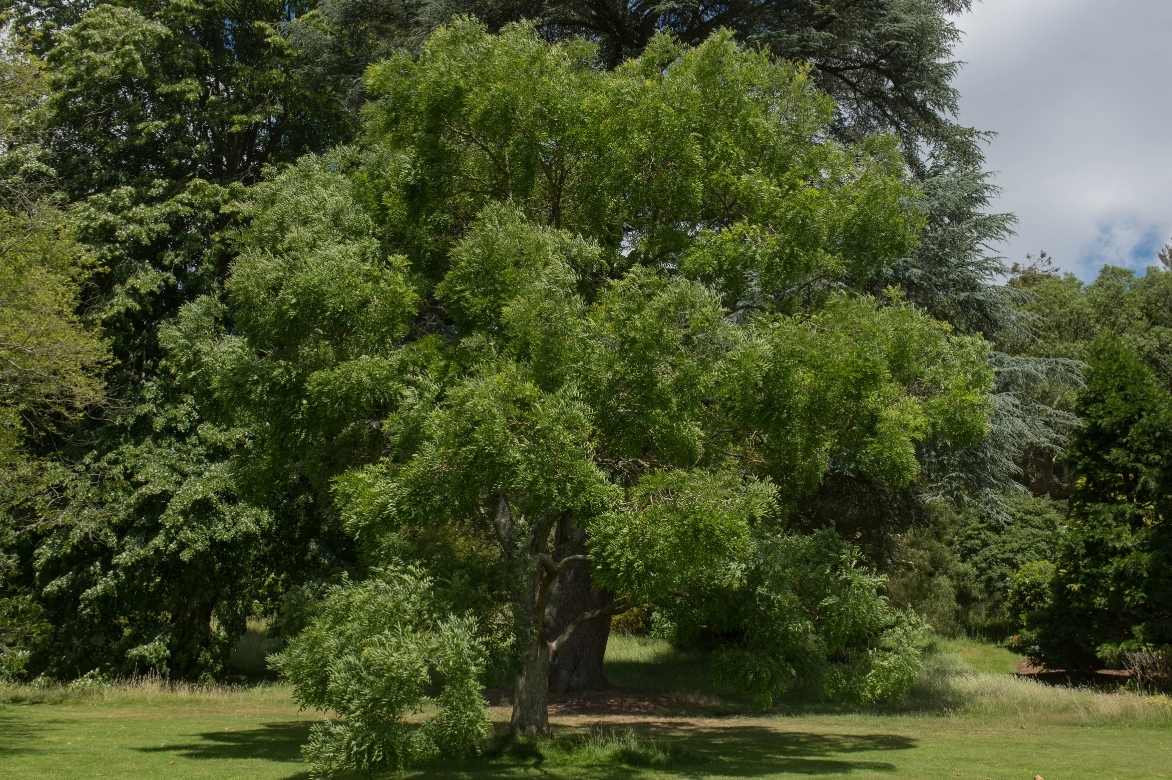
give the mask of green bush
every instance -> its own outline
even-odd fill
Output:
[[[1043,621],[1047,619],[1052,601],[1052,591],[1056,568],[1052,561],[1038,560],[1023,565],[1010,579],[1005,605],[1005,610],[1019,631],[1010,637],[1009,645],[1011,649],[1035,658],[1039,655],[1038,632]]]
[[[472,618],[440,614],[433,601],[431,580],[419,568],[407,566],[384,569],[366,581],[331,588],[306,628],[284,651],[272,657],[269,663],[293,684],[295,698],[299,705],[336,711],[340,718],[315,725],[303,750],[316,778],[348,771],[373,771],[416,764],[442,754],[448,756],[479,752],[489,732],[489,723],[481,686],[486,654]],[[426,710],[436,712],[421,723],[407,721]]]
[[[738,687],[752,695],[759,706],[768,707],[783,696],[869,703],[896,700],[909,692],[921,668],[927,641],[927,627],[915,613],[894,608],[883,592],[884,579],[861,565],[859,550],[829,529],[808,535],[782,535],[760,540],[754,562],[746,573],[744,587],[707,597],[705,609],[695,610],[695,603],[662,610],[664,625],[674,626],[677,641],[685,643],[715,643],[724,675]]]
[[[936,632],[946,636],[962,635],[970,627],[969,614],[965,607],[978,600],[975,569],[960,559],[951,543],[956,531],[956,523],[941,521],[937,515],[933,523],[911,528],[898,539],[887,585],[887,592],[893,603],[915,612],[927,621]]]
[[[0,681],[8,681],[20,679],[25,675],[27,664],[33,652],[40,644],[50,628],[44,619],[43,613],[32,599],[23,595],[0,597]]]

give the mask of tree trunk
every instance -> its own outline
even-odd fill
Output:
[[[211,644],[211,622],[214,606],[211,602],[202,602],[189,600],[180,604],[173,614],[173,627],[168,665],[168,676],[180,679],[195,679],[206,670],[201,664],[202,657]]]
[[[516,683],[513,702],[511,721],[512,734],[525,736],[544,735],[549,733],[548,709],[548,683],[550,663],[549,644],[539,635],[535,635],[530,641]]]
[[[582,623],[552,656],[549,685],[552,692],[561,694],[608,688],[604,665],[604,656],[610,632],[610,615]],[[572,621],[585,612],[609,607],[615,601],[612,593],[595,587],[592,579],[590,562],[578,561],[567,565],[552,588],[550,614],[551,636],[559,636]],[[587,553],[585,532],[567,519],[557,525],[556,557],[560,559]]]
[[[541,560],[548,550],[549,524],[536,523],[533,528],[525,562],[526,570],[518,573],[524,584],[517,593],[514,608],[519,627],[518,638],[523,644],[524,651],[514,690],[511,719],[511,734],[517,737],[549,734],[548,705],[548,684],[551,650],[551,645],[547,638],[547,601],[551,575],[542,567]],[[500,537],[504,540],[510,539],[512,534],[512,515],[506,500],[502,495],[497,522]],[[511,546],[506,541],[505,550]]]

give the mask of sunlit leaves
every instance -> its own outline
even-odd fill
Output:
[[[831,104],[813,89],[805,71],[736,45],[728,34],[718,34],[695,48],[682,47],[665,36],[654,39],[646,55],[609,73],[597,69],[580,42],[546,45],[528,26],[511,26],[494,38],[476,23],[463,19],[433,35],[417,60],[402,55],[372,68],[368,86],[378,98],[369,109],[371,136],[405,153],[412,163],[387,185],[399,190],[382,198],[404,222],[389,228],[419,252],[424,273],[443,266],[444,234],[459,233],[490,201],[512,201],[529,219],[574,231],[631,261],[676,265],[699,231],[719,231],[737,222],[771,236],[784,258],[762,258],[765,268],[737,268],[740,277],[764,275],[767,295],[807,281],[814,272],[836,280],[849,271],[865,279],[912,248],[921,222],[911,205],[916,191],[907,181],[893,141],[873,139],[852,148],[827,139]]]
[[[468,616],[443,615],[434,600],[432,580],[418,567],[400,566],[381,570],[364,582],[331,588],[310,625],[283,652],[273,657],[273,666],[293,683],[294,698],[304,707],[334,710],[341,718],[315,724],[305,751],[316,777],[329,777],[346,770],[393,769],[428,758],[477,751],[491,729],[479,682],[485,663],[485,648],[476,635],[475,622]],[[426,711],[428,717],[420,728],[413,720]]]
[[[0,334],[0,464],[6,461],[21,438],[30,431],[45,434],[63,420],[76,415],[102,398],[102,388],[96,372],[105,354],[105,344],[76,314],[81,277],[89,267],[89,260],[75,239],[64,215],[49,204],[40,204],[23,213],[0,209]]]
[[[603,289],[588,316],[588,360],[581,380],[596,411],[596,424],[605,435],[607,456],[618,459],[643,459],[687,466],[698,464],[704,456],[705,439],[712,420],[709,408],[717,377],[717,361],[734,341],[734,328],[726,322],[719,302],[711,290],[689,280],[657,274],[641,266]]]
[[[743,584],[745,562],[753,551],[753,525],[774,510],[774,488],[770,483],[744,478],[734,470],[705,471],[666,470],[649,474],[633,486],[620,510],[607,513],[589,522],[591,548],[596,557],[595,576],[615,590],[648,601],[681,596],[698,587],[736,587]]]
[[[946,438],[953,446],[976,441],[983,435],[987,417],[986,394],[989,379],[982,340],[951,335],[948,328],[906,305],[880,305],[875,301],[844,296],[833,299],[811,318],[774,317],[757,320],[728,359],[728,376],[723,389],[730,417],[760,436],[746,439],[750,459],[760,456],[787,495],[796,496],[813,488],[830,467],[857,471],[894,484],[907,484],[919,474],[917,446],[932,436]]]

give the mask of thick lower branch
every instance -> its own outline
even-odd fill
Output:
[[[592,620],[616,615],[631,609],[633,605],[627,602],[623,602],[606,607],[587,611],[572,620],[556,638],[549,643],[551,652],[556,652],[573,634],[576,629],[583,624]]]
[[[566,556],[560,559],[556,560],[549,554],[543,554],[538,557],[540,563],[550,575],[555,576],[560,573],[573,563],[578,562],[589,562],[591,559],[589,555],[582,554]]]

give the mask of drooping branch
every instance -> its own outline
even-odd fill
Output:
[[[556,560],[550,554],[544,553],[538,556],[539,563],[551,577],[555,577],[563,571],[571,564],[578,562],[589,562],[592,558],[586,554],[578,554],[572,555]]]

